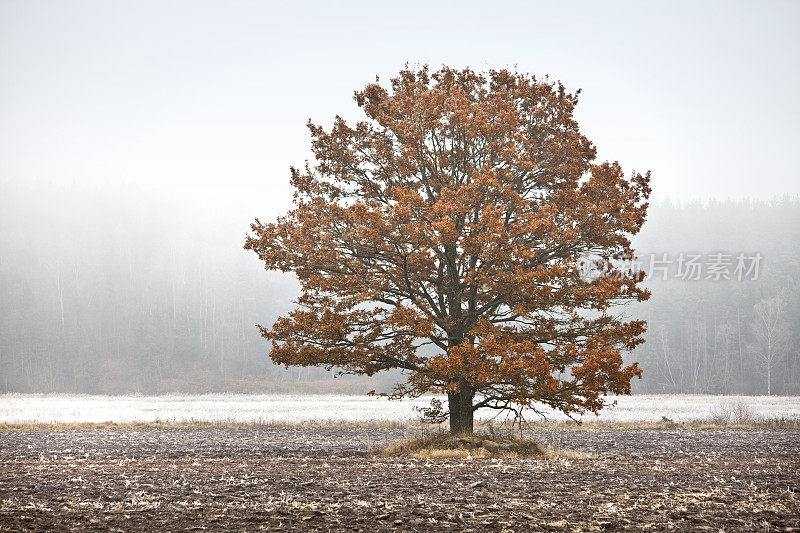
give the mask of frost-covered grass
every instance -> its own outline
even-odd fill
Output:
[[[430,396],[414,400],[394,401],[363,396],[323,395],[239,395],[235,394],[140,396],[116,396],[7,394],[0,396],[0,423],[10,424],[151,423],[174,423],[292,424],[315,423],[403,423],[418,420],[414,407],[429,405]],[[617,398],[617,405],[604,409],[599,416],[588,414],[580,418],[585,422],[616,423],[660,422],[664,417],[678,423],[718,419],[734,406],[743,407],[753,421],[779,419],[800,420],[800,397],[677,395],[638,395]],[[563,414],[546,410],[548,419],[555,422],[567,420]],[[480,411],[477,418],[489,419],[495,413]],[[529,422],[542,420],[532,413],[527,416]]]
[[[328,395],[249,395],[227,394],[142,396],[37,395],[6,394],[0,396],[0,423],[45,423],[158,422],[181,423],[207,422],[248,423],[296,423],[318,421],[366,422],[371,421],[400,421],[411,420],[415,417],[414,406],[426,404],[429,400],[421,399],[409,402],[393,402],[383,399],[360,396]]]

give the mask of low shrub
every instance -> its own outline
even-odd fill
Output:
[[[758,420],[752,408],[741,400],[727,400],[720,403],[712,409],[710,421],[716,424],[723,425],[734,425],[738,426],[754,424]]]

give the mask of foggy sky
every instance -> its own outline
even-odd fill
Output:
[[[310,155],[306,119],[328,125],[336,113],[350,119],[360,117],[351,94],[379,75],[385,81],[406,63],[481,68],[509,67],[562,80],[569,89],[584,88],[577,116],[603,159],[620,160],[627,171],[652,169],[655,198],[695,199],[753,197],[761,198],[800,193],[794,161],[800,118],[800,2],[523,2],[491,3],[450,2],[433,5],[423,2],[278,3],[254,2],[40,2],[0,1],[0,181],[87,185],[136,184],[144,188],[205,191],[238,204],[247,216],[266,216],[289,206],[288,165],[301,163]]]

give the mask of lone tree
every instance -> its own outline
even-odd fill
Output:
[[[506,70],[481,73],[444,67],[436,72],[405,68],[387,89],[377,81],[354,95],[367,120],[350,125],[337,116],[330,131],[309,122],[315,163],[291,169],[291,183],[296,188],[293,210],[272,224],[255,220],[244,247],[257,253],[268,269],[296,273],[302,289],[297,308],[260,332],[272,342],[271,359],[278,364],[327,367],[345,373],[372,375],[386,369],[402,369],[408,378],[388,396],[397,398],[430,392],[447,393],[451,432],[472,432],[474,412],[481,407],[518,412],[546,404],[569,415],[602,409],[605,393],[629,394],[631,378],[642,375],[636,363],[625,366],[620,353],[643,343],[644,321],[626,321],[612,312],[616,304],[649,298],[649,292],[639,287],[642,272],[624,272],[620,264],[633,258],[629,238],[645,221],[650,174],[625,177],[618,162],[595,164],[596,151],[573,117],[579,91],[570,95],[561,84]]]

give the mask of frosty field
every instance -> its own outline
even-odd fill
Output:
[[[800,429],[606,429],[542,428],[529,433],[543,443],[589,454],[584,459],[449,459],[385,458],[366,455],[368,445],[401,439],[410,431],[403,428],[305,427],[217,427],[27,431],[0,431],[0,531],[320,531],[376,532],[381,531],[499,532],[608,531],[796,531],[800,524],[797,471],[800,467]]]
[[[0,531],[251,531],[497,531],[797,531],[800,526],[798,471],[800,467],[800,429],[793,425],[701,426],[667,424],[595,427],[587,432],[572,426],[541,426],[519,432],[547,447],[571,453],[567,456],[502,459],[383,457],[370,452],[422,432],[409,426],[279,425],[296,422],[329,422],[414,421],[414,405],[427,405],[429,398],[401,402],[358,396],[207,395],[198,396],[118,397],[53,395],[0,395]],[[601,413],[600,422],[697,421],[711,419],[734,406],[745,406],[749,419],[800,419],[799,397],[635,396],[619,398],[618,405]],[[17,427],[1,423],[107,422],[239,422],[265,425],[175,426],[171,425]]]
[[[44,395],[7,394],[0,396],[0,423],[200,422],[260,423],[343,422],[406,422],[415,420],[417,415],[413,407],[428,405],[430,397],[400,401],[362,396],[328,395],[191,395],[135,396]],[[638,395],[617,398],[617,405],[603,410],[598,417],[589,413],[580,419],[586,422],[656,422],[665,417],[676,422],[705,421],[728,405],[744,405],[752,417],[760,419],[800,419],[800,397],[681,395]],[[548,420],[567,420],[562,413],[545,410]],[[494,411],[479,411],[478,418],[489,419],[494,415]],[[531,412],[526,418],[530,421],[542,420]]]

